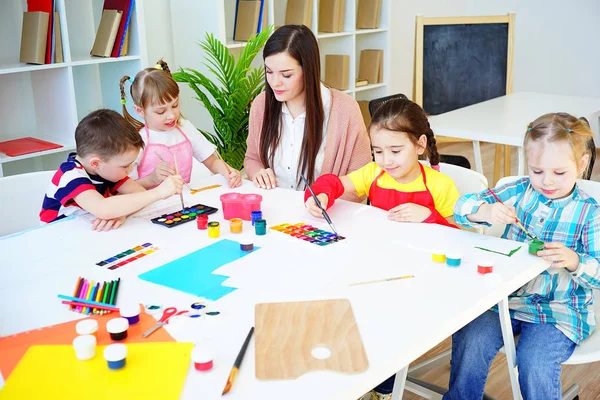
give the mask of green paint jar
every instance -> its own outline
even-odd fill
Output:
[[[256,235],[266,235],[266,220],[262,219],[258,219],[254,221],[255,231]]]
[[[533,255],[537,255],[537,252],[543,250],[544,248],[544,242],[540,240],[534,239],[536,240],[531,241],[529,245],[529,253]]]

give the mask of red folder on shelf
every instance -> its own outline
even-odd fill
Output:
[[[17,139],[3,142],[0,142],[0,152],[12,157],[42,151],[60,148],[64,146],[30,137]]]
[[[104,3],[103,9],[114,10],[118,10],[122,12],[121,20],[115,41],[115,44],[111,53],[111,57],[118,57],[124,40],[125,29],[128,24],[130,17],[130,13],[132,10],[131,4],[133,0],[105,0]]]
[[[51,63],[53,23],[54,11],[53,0],[27,0],[27,12],[45,12],[49,14],[49,18],[47,40],[46,50],[45,57],[45,64],[50,64]]]

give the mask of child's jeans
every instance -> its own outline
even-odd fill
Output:
[[[561,363],[567,360],[574,351],[576,344],[568,338],[552,324],[537,324],[511,319],[513,332],[520,335],[516,351],[520,389],[524,400],[561,400]],[[485,384],[492,361],[503,344],[499,314],[493,311],[486,312],[454,334],[452,338],[452,350],[451,371],[448,392],[444,395],[443,400],[481,400],[483,395]]]

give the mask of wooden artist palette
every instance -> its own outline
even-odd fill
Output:
[[[192,221],[196,219],[198,215],[205,214],[212,214],[218,211],[218,208],[213,207],[201,204],[196,204],[196,205],[189,207],[179,211],[167,214],[151,219],[152,223],[158,224],[169,228],[183,224],[187,222]]]
[[[363,373],[368,367],[368,361],[359,333],[350,302],[346,299],[336,299],[334,300],[256,304],[255,309],[255,362],[256,378],[263,380],[272,380],[295,379],[310,371],[329,370],[345,373]]]
[[[272,229],[307,242],[315,244],[319,246],[325,246],[345,239],[345,237],[336,235],[335,233],[325,231],[301,222],[302,223],[290,224],[286,223],[270,227]]]

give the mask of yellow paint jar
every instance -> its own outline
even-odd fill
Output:
[[[219,222],[213,221],[208,223],[208,236],[211,238],[218,238],[220,235],[220,226]]]
[[[241,233],[243,228],[243,223],[241,219],[237,218],[234,218],[230,220],[230,232],[233,233]]]
[[[432,253],[432,259],[434,262],[443,263],[446,261],[446,257],[444,253],[442,251],[438,250],[434,250]]]

